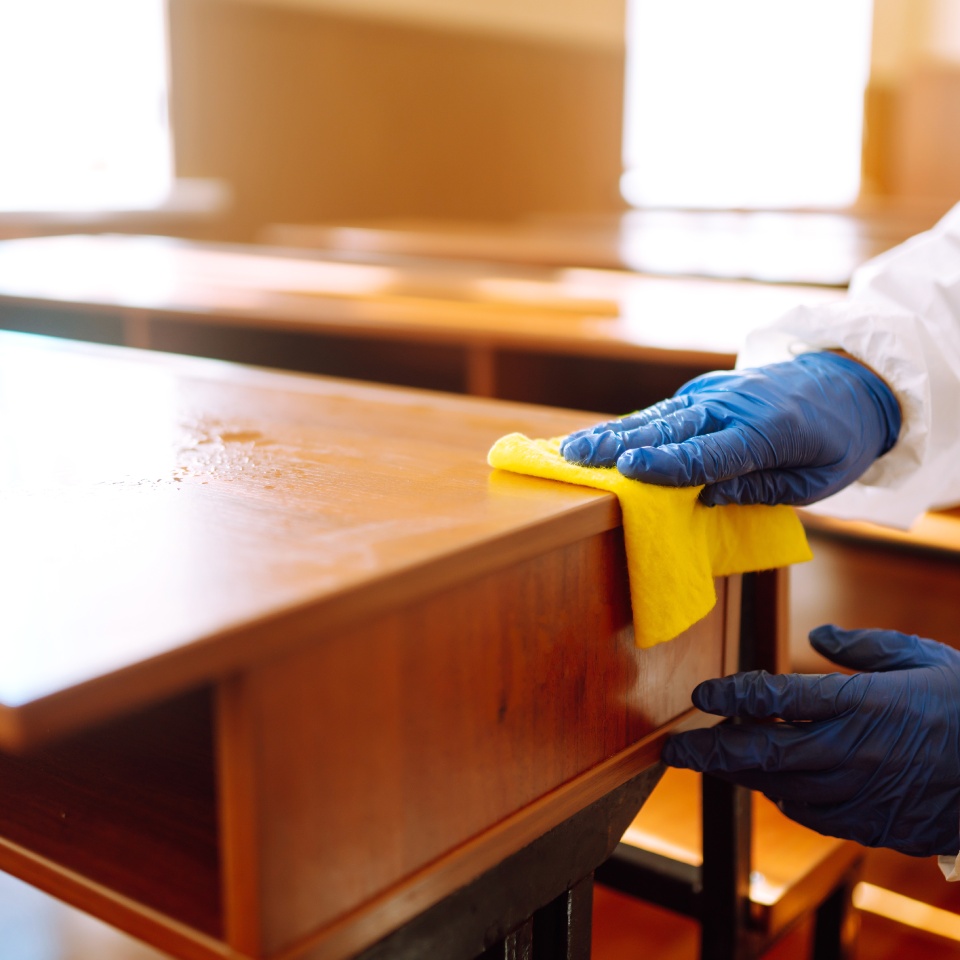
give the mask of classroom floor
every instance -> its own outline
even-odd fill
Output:
[[[0,873],[0,960],[165,960],[163,955],[6,875]],[[696,923],[599,887],[595,891],[593,960],[632,960],[653,955],[660,960],[696,960],[698,953],[698,929]],[[884,851],[870,851],[863,876],[865,881],[950,910],[960,926],[960,884],[946,884],[932,860],[918,861]],[[862,912],[858,960],[960,960],[960,942],[919,931],[868,912]],[[765,960],[795,960],[809,957],[810,926],[804,925],[791,932],[765,955]]]

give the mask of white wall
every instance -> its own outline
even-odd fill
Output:
[[[239,2],[306,8],[426,25],[491,32],[604,48],[622,48],[624,43],[625,0],[233,0]]]

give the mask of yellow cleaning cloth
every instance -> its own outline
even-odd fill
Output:
[[[794,510],[788,506],[739,506],[706,507],[697,499],[701,487],[674,488],[647,484],[626,478],[614,468],[591,468],[569,463],[560,455],[560,438],[532,440],[516,432],[498,440],[488,454],[488,463],[495,468],[602,489],[617,494],[621,508],[637,646],[649,647],[677,636],[710,612],[716,602],[713,577],[779,567],[812,559],[804,532]]]

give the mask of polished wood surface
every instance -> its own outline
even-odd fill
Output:
[[[210,325],[344,336],[409,343],[458,346],[469,350],[467,391],[483,395],[498,394],[491,350],[684,366],[731,366],[746,332],[801,302],[820,303],[837,298],[837,291],[772,285],[645,277],[609,270],[573,270],[409,262],[359,263],[267,248],[209,244],[144,237],[77,237],[13,240],[0,245],[0,302],[8,325],[28,305],[62,308],[121,319],[125,341],[132,346],[166,346],[153,329],[157,320],[202,321]]]
[[[583,414],[249,369],[196,359],[3,333],[0,337],[0,422],[4,423],[2,628],[11,655],[0,685],[0,867],[186,960],[241,956],[341,960],[362,951],[655,765],[666,732],[711,721],[689,708],[688,690],[730,663],[737,617],[723,580],[715,612],[682,636],[649,652],[634,646],[617,502],[598,491],[490,471],[484,457],[494,438],[514,429],[541,436],[567,431]]]
[[[256,881],[267,900],[260,933],[268,954],[282,944],[281,931],[305,934],[317,920],[331,921],[351,903],[365,900],[399,876],[406,876],[564,784],[572,789],[577,777],[609,758],[624,752],[689,709],[689,683],[722,673],[724,606],[677,641],[644,652],[634,648],[618,530],[557,551],[549,564],[529,560],[394,614],[271,665],[230,691],[223,724],[228,751],[232,725],[254,730],[253,773],[244,773],[229,802],[234,814],[285,824],[285,830],[261,845]],[[366,864],[360,873],[341,871],[336,885],[327,880],[330,862]],[[340,683],[317,705],[317,691],[334,671]],[[491,865],[509,851],[513,839],[490,847]],[[381,687],[370,661],[392,665]],[[242,786],[253,778],[262,785],[256,802]],[[330,732],[352,727],[351,734],[331,738]],[[365,763],[350,762],[362,745]],[[537,831],[555,815],[546,809]],[[338,784],[331,785],[329,771],[339,770]],[[424,897],[424,890],[410,890],[407,897]],[[536,764],[521,762],[534,751]],[[428,633],[425,624],[443,624]]]
[[[802,510],[801,515],[806,528],[840,538],[874,543],[926,549],[960,557],[960,506],[924,513],[907,531],[866,522],[842,520]]]
[[[25,756],[0,755],[0,834],[5,844],[20,846],[155,909],[174,916],[210,936],[222,936],[217,798],[213,766],[214,735],[209,693],[201,690],[123,717],[119,722],[78,733]]]
[[[138,681],[155,695],[282,650],[323,626],[344,625],[486,573],[507,556],[516,561],[619,523],[612,499],[578,488],[491,476],[483,457],[494,440],[515,426],[535,435],[554,435],[581,421],[571,413],[479,406],[473,400],[322,381],[151,354],[130,357],[99,348],[4,335],[0,364],[0,402],[7,448],[2,486],[4,604],[0,614],[3,636],[18,637],[17,655],[0,676],[0,739],[7,747],[139,701]]]
[[[958,586],[960,582],[960,556],[948,550],[923,548],[906,543],[832,535],[812,527],[809,532],[813,561],[791,568],[791,658],[793,669],[805,672],[835,671],[837,667],[811,649],[807,639],[810,630],[824,623],[835,623],[847,629],[871,627],[896,630],[935,639],[960,649],[960,631],[956,618]]]
[[[793,284],[846,287],[854,270],[867,260],[932,226],[947,207],[934,204],[840,211],[635,210],[618,214],[540,215],[505,223],[401,219],[335,224],[276,224],[264,229],[259,237],[265,243],[355,254],[407,256],[636,271],[653,275],[705,277]]]

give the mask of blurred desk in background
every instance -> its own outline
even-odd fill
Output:
[[[811,628],[830,621],[847,628],[877,627],[930,637],[960,649],[960,624],[957,617],[957,597],[960,590],[960,508],[924,513],[908,532],[868,523],[839,520],[800,511],[814,554],[814,561],[791,568],[791,643],[794,668],[805,672],[823,672],[836,668],[812,650],[806,640]]]
[[[72,236],[9,241],[0,245],[0,327],[392,383],[620,414],[663,398],[697,373],[732,366],[745,333],[800,303],[823,303],[841,296],[837,289],[641,276],[622,271],[481,264],[382,256],[360,263],[336,254],[130,236]]]
[[[845,287],[855,267],[930,226],[946,211],[939,208],[868,209],[857,212],[635,210],[617,215],[553,215],[507,223],[399,220],[350,224],[277,224],[265,229],[260,237],[265,243],[369,256],[390,255],[623,270],[650,274]]]
[[[135,207],[53,209],[37,210],[0,210],[0,240],[72,233],[96,233],[110,231],[133,233],[153,232],[199,238],[216,232],[231,204],[230,190],[224,181],[196,178],[177,178],[173,183],[169,194],[155,205]]]

